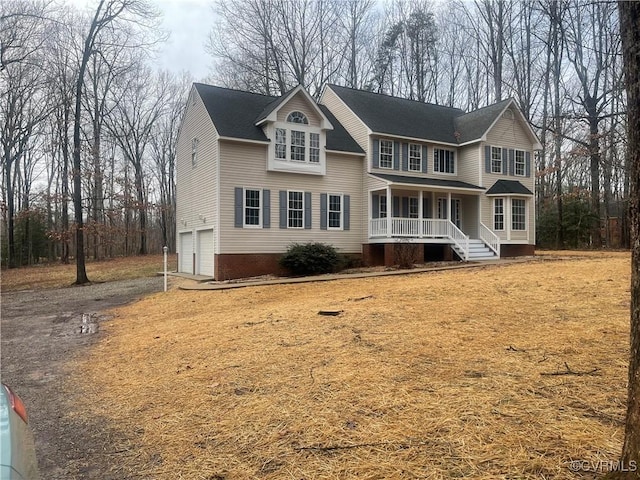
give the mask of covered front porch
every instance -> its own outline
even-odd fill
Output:
[[[480,197],[484,189],[463,182],[404,177],[387,175],[387,181],[383,188],[374,188],[369,191],[368,243],[372,244],[415,243],[449,245],[462,260],[500,258],[500,239],[480,221]]]

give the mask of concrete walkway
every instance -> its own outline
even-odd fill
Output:
[[[183,290],[222,290],[258,286],[320,282],[388,276],[415,274],[427,272],[434,272],[450,270],[473,268],[520,263],[534,260],[534,257],[520,257],[516,258],[502,259],[492,261],[460,263],[453,263],[450,265],[444,266],[372,272],[364,272],[343,274],[339,273],[304,277],[285,277],[267,280],[253,280],[249,279],[236,281],[217,282],[209,283],[210,278],[205,277],[204,281],[197,275],[180,274],[173,272],[170,275],[193,279],[202,282],[197,284],[180,286],[179,288]]]

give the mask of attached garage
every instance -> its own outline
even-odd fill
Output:
[[[190,232],[179,233],[180,247],[179,245],[178,268],[178,272],[184,273],[193,274],[193,234]]]
[[[209,229],[205,230],[200,230],[196,232],[196,273],[200,275],[214,276],[214,238],[213,229]]]

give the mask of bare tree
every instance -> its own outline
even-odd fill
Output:
[[[624,466],[629,467],[634,464],[637,469],[640,464],[640,132],[637,127],[640,122],[640,3],[632,2],[620,2],[618,6],[620,15],[620,29],[623,51],[628,102],[628,139],[627,159],[631,181],[630,204],[632,232],[632,272],[630,292],[631,301],[630,314],[630,351],[627,408],[624,442],[621,459]],[[625,474],[629,478],[638,478],[636,471]],[[620,473],[619,477],[625,475]]]
[[[137,199],[135,209],[138,215],[140,240],[138,253],[142,255],[147,254],[147,205],[144,162],[146,149],[151,140],[154,126],[165,112],[170,93],[169,80],[164,74],[154,78],[148,67],[140,66],[119,87],[118,100],[115,104],[113,114],[109,119],[108,127],[116,143],[122,151],[126,161],[133,167],[134,175],[134,182]]]

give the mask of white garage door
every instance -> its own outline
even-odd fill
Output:
[[[213,229],[209,230],[201,230],[196,232],[197,238],[197,248],[196,252],[197,262],[197,274],[210,276],[214,276],[214,240]]]
[[[180,233],[180,239],[179,262],[178,271],[182,273],[186,273],[193,274],[193,236],[191,232],[187,232],[183,233]]]

